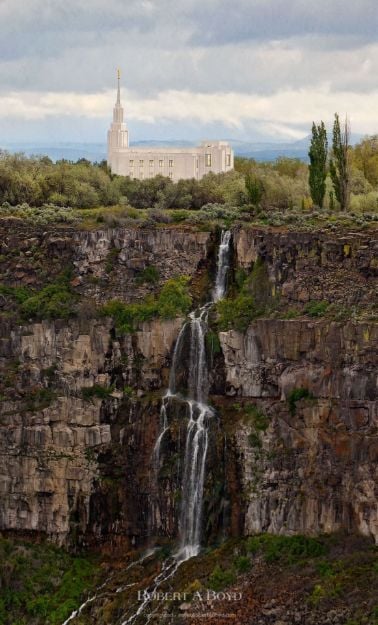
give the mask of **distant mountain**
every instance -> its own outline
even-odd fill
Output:
[[[94,162],[99,162],[106,159],[106,143],[84,143],[66,142],[53,144],[23,143],[11,143],[3,144],[1,148],[13,153],[22,152],[28,155],[47,155],[54,161],[64,159],[74,162],[81,158]],[[257,161],[273,161],[280,157],[298,158],[307,161],[310,135],[299,140],[290,142],[253,142],[227,139],[234,149],[236,155],[248,158],[253,158]],[[151,146],[155,148],[162,147],[189,147],[197,145],[198,141],[194,142],[186,140],[168,140],[164,141],[150,140],[132,142],[130,146],[138,146],[142,147]],[[350,143],[354,144],[361,140],[362,135],[352,134]]]

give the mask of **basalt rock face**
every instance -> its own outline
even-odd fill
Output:
[[[158,271],[160,284],[173,276],[185,274],[192,276],[205,262],[212,242],[211,233],[164,229],[132,229],[119,228],[75,234],[75,255],[74,264],[79,291],[87,297],[92,297],[98,302],[102,302],[104,298],[116,297],[127,301],[142,298],[157,287],[140,280],[141,272],[147,267],[154,267]]]
[[[72,274],[72,286],[80,296],[98,303],[114,298],[130,301],[137,300],[152,292],[167,279],[184,274],[192,276],[201,269],[207,260],[209,252],[214,243],[211,233],[189,231],[184,229],[144,228],[109,228],[90,231],[77,231],[71,227],[27,226],[19,220],[8,220],[5,227],[0,224],[0,252],[2,259],[2,282],[9,285],[41,288],[59,276],[64,269],[70,269]],[[153,267],[156,271],[156,283],[143,279],[143,270]]]
[[[158,426],[158,401],[143,402],[144,389],[164,386],[169,355],[181,323],[179,319],[171,322],[154,321],[144,325],[136,335],[115,340],[110,321],[62,322],[46,322],[10,329],[1,338],[1,358],[8,358],[8,384],[12,384],[13,400],[2,400],[0,418],[1,451],[0,460],[0,485],[1,491],[0,528],[9,531],[45,533],[59,543],[80,539],[89,541],[110,539],[110,534],[133,535],[144,525],[133,521],[142,494],[138,489],[138,484],[146,474]],[[109,508],[109,498],[117,501],[117,511]],[[97,514],[100,500],[106,504]],[[98,389],[97,394],[90,393],[93,388]],[[133,391],[138,386],[138,395]]]
[[[281,304],[300,306],[310,300],[325,300],[351,311],[355,305],[361,311],[360,320],[339,322],[331,318],[317,319],[302,318],[287,320],[268,318],[254,321],[245,333],[233,331],[220,333],[226,376],[225,392],[237,406],[235,417],[240,412],[245,415],[234,430],[243,490],[244,530],[246,534],[265,531],[276,533],[309,532],[330,532],[342,529],[361,532],[378,540],[378,482],[377,461],[378,457],[377,362],[378,330],[374,321],[363,321],[365,309],[369,313],[376,300],[376,239],[370,235],[350,233],[332,238],[321,234],[265,232],[251,229],[238,231],[234,236],[235,266],[248,271],[258,259],[265,263],[272,291],[279,295]]]
[[[258,258],[262,259],[266,262],[273,291],[279,295],[282,302],[288,305],[306,303],[312,300],[324,300],[335,303],[339,303],[349,311],[354,305],[370,309],[376,295],[376,280],[378,273],[377,255],[378,251],[378,239],[372,234],[351,232],[340,235],[318,232],[280,232],[255,228],[236,230],[234,237],[234,246],[237,266],[246,270],[250,269]]]
[[[258,414],[245,419],[236,432],[245,503],[245,533],[266,531],[275,533],[308,532],[331,532],[346,528],[378,539],[377,480],[377,462],[378,454],[375,351],[378,337],[377,327],[370,324],[361,324],[295,320],[261,320],[253,323],[244,335],[231,331],[220,335],[227,371],[226,393],[235,397],[235,402],[257,406]]]
[[[142,545],[154,524],[156,532],[168,537],[176,536],[179,504],[180,466],[185,418],[179,411],[167,442],[160,476],[166,495],[156,518],[151,520],[151,457],[159,429],[161,397],[168,384],[173,347],[183,320],[153,321],[141,325],[137,333],[120,336],[111,319],[97,318],[89,313],[80,318],[16,325],[10,321],[2,323],[0,337],[1,394],[0,417],[0,530],[22,534],[42,534],[62,544]],[[268,531],[277,533],[330,531],[343,528],[377,537],[377,425],[375,359],[377,331],[372,321],[337,321],[303,317],[289,320],[270,318],[255,320],[244,334],[233,331],[220,333],[221,353],[209,355],[211,400],[219,409],[213,423],[204,494],[204,518],[208,525],[207,536]],[[180,273],[192,276],[195,285],[213,262],[214,236],[171,228],[138,230],[118,228],[87,232],[35,228],[33,232],[20,225],[3,236],[4,283],[40,287],[69,263],[72,270],[72,286],[82,298],[99,304],[114,297],[133,302],[158,289],[160,283]],[[374,241],[368,234],[351,233],[340,238],[327,235],[238,229],[234,234],[234,268],[249,271],[258,258],[265,261],[272,289],[288,307],[317,298],[369,309],[373,300],[375,272]],[[159,281],[156,285],[139,279],[144,268],[153,266],[159,270]],[[296,400],[293,391],[306,388],[307,395]]]

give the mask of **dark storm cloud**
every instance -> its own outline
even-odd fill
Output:
[[[307,35],[318,35],[331,36],[330,42],[335,46],[335,37],[346,37],[350,40],[355,38],[355,42],[376,40],[378,24],[378,8],[376,0],[320,0],[313,2],[306,0],[241,0],[234,2],[227,0],[217,0],[213,2],[194,3],[187,15],[197,27],[192,37],[193,44],[216,45],[240,41],[282,39]]]
[[[199,128],[217,113],[219,123],[232,124],[234,128],[253,122],[255,135],[260,124],[261,132],[297,133],[319,114],[330,115],[347,101],[363,129],[369,128],[374,122],[371,111],[376,100],[376,68],[378,64],[378,10],[374,0],[319,0],[315,3],[306,0],[106,0],[0,0],[0,118],[35,119],[69,114],[73,119],[110,114],[115,84],[115,70],[118,65],[122,70],[122,84],[127,91],[126,112],[135,120],[153,120],[144,123],[167,123],[183,113],[182,122],[196,119]],[[321,101],[310,113],[308,109],[320,93]],[[266,110],[271,103],[272,109],[267,119]]]

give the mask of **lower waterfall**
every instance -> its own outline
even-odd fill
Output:
[[[178,400],[186,404],[188,417],[182,482],[181,489],[182,496],[179,526],[180,546],[175,559],[182,561],[197,555],[200,549],[202,520],[203,494],[208,443],[208,421],[214,416],[212,408],[207,404],[209,384],[205,341],[206,337],[209,311],[213,304],[223,298],[226,290],[231,238],[231,231],[222,231],[217,262],[216,278],[211,300],[203,306],[189,314],[188,320],[184,325],[177,339],[173,356],[168,389],[163,399],[160,416],[161,428],[154,448],[154,466],[157,471],[160,465],[160,455],[162,440],[169,429],[168,418],[169,406],[173,399]],[[177,390],[177,372],[184,346],[189,337],[188,378],[185,396]]]

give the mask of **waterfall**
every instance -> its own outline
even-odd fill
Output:
[[[163,398],[160,413],[160,429],[153,452],[152,462],[156,479],[161,462],[161,447],[165,436],[169,429],[169,410],[172,399],[183,402],[186,406],[188,416],[182,484],[182,501],[180,515],[180,542],[179,549],[175,556],[164,561],[161,570],[152,580],[146,590],[152,596],[174,575],[182,562],[198,554],[200,549],[204,484],[207,452],[208,448],[208,422],[214,415],[212,408],[207,404],[209,385],[205,342],[209,311],[212,305],[223,297],[226,291],[231,235],[230,231],[222,231],[217,263],[216,279],[211,301],[189,314],[188,320],[181,329],[174,348],[168,388]],[[187,394],[184,398],[179,392],[177,386],[178,370],[189,334],[189,353]],[[128,617],[125,613],[120,619],[121,625],[132,625],[150,606],[152,600],[148,595]],[[70,623],[80,616],[88,605],[100,599],[106,600],[106,592],[92,595],[67,619],[63,625]],[[147,553],[127,568],[140,564],[152,554],[153,550]],[[117,594],[135,584],[131,583],[116,589]],[[154,617],[154,610],[146,617],[145,624],[149,623]],[[98,591],[107,586],[108,580],[99,587]]]
[[[188,320],[183,326],[177,339],[173,356],[168,389],[163,398],[160,415],[160,432],[155,445],[153,457],[155,469],[159,470],[161,446],[165,434],[169,431],[168,416],[170,402],[174,398],[186,404],[188,417],[182,484],[182,495],[179,527],[180,531],[180,547],[175,559],[183,561],[198,554],[200,549],[204,484],[207,452],[208,448],[208,422],[214,415],[212,408],[207,404],[208,396],[208,372],[206,358],[206,345],[205,341],[208,324],[208,316],[211,306],[225,295],[229,261],[231,231],[222,231],[218,255],[216,277],[211,301],[189,314]],[[185,342],[189,335],[189,353],[187,395],[185,398],[177,392],[177,373]]]
[[[215,287],[213,291],[213,301],[216,302],[223,298],[226,290],[227,282],[227,276],[229,268],[229,261],[230,249],[231,235],[231,231],[222,231],[220,244],[218,253],[217,272],[215,283]]]

